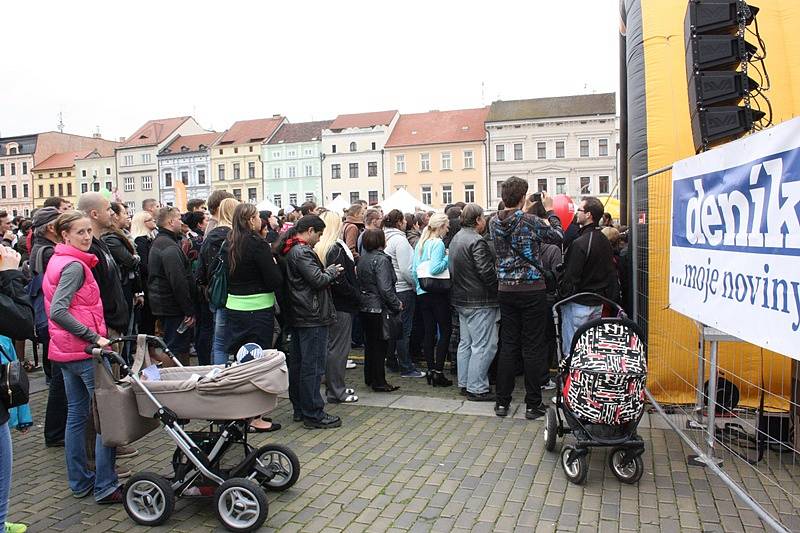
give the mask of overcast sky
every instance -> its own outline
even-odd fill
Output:
[[[45,1],[3,2],[0,74],[0,136],[55,130],[62,111],[66,132],[89,135],[99,128],[104,137],[112,139],[132,134],[145,120],[193,114],[204,127],[222,131],[236,120],[267,117],[280,112],[292,122],[335,118],[336,114],[397,109],[402,113],[475,107],[495,101],[618,90],[618,0],[453,1],[443,0],[241,2],[232,0],[209,3],[166,0],[102,1]]]

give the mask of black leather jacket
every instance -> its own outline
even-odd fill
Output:
[[[396,293],[395,286],[397,279],[390,257],[381,250],[366,252],[360,257],[358,267],[358,277],[361,290],[361,300],[360,311],[370,313],[380,313],[384,308],[396,313],[401,311],[401,303]]]
[[[286,255],[286,278],[288,298],[288,306],[290,307],[289,324],[295,327],[311,327],[326,326],[335,323],[336,317],[336,312],[330,292],[330,286],[337,276],[335,266],[331,265],[325,268],[312,248],[306,244],[295,244]]]
[[[194,316],[194,284],[191,279],[191,271],[189,261],[180,246],[178,235],[159,227],[159,232],[150,249],[148,260],[148,289],[148,296],[151,309],[154,316]]]
[[[495,257],[488,242],[471,227],[463,227],[454,236],[449,248],[449,267],[451,279],[451,304],[456,307],[473,308],[494,307],[498,306],[497,295],[498,284],[495,266]]]

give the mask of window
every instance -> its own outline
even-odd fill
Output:
[[[378,175],[377,172],[377,162],[375,161],[371,161],[373,162],[368,162],[368,177],[375,177]]]
[[[337,179],[341,178],[341,165],[339,164],[332,164],[331,167],[331,175],[332,179]]]
[[[27,198],[29,195],[29,185],[27,184],[23,184],[23,198]],[[71,184],[68,184],[68,196],[72,196],[71,189]]]
[[[591,194],[591,189],[590,184],[591,180],[590,177],[580,177],[580,194]]]
[[[135,212],[135,202],[131,201],[127,202],[126,203],[127,211],[129,215],[133,215]]]
[[[598,155],[601,156],[608,156],[608,139],[600,139],[598,142]]]
[[[240,164],[238,163],[234,163],[233,166],[233,179],[235,180],[240,179]]]
[[[497,145],[496,146],[496,161],[500,162],[505,161],[505,146],[501,144]]]
[[[166,188],[170,188],[173,186],[172,181],[172,173],[167,171],[164,175],[164,180],[165,186]]]
[[[449,204],[453,202],[452,195],[452,185],[442,185],[442,202],[445,204]]]
[[[252,153],[253,151],[253,146],[250,146],[249,148],[249,152]]]
[[[54,178],[54,173],[49,173],[49,178],[52,178],[50,179]]]
[[[404,154],[399,154],[395,156],[395,173],[406,173],[406,163]]]
[[[87,177],[87,173],[86,169],[82,169],[81,172],[81,176],[83,177]],[[40,173],[39,178],[43,177],[42,176]]]
[[[356,152],[357,150],[357,146],[356,142],[351,142],[349,146],[350,153],[351,152]]]
[[[106,167],[106,169],[105,167],[106,175],[111,175],[111,169],[110,167]]]
[[[92,190],[95,192],[99,192],[100,188],[100,186],[99,182],[94,182],[92,185]],[[131,185],[131,190],[133,190],[133,185]],[[131,180],[133,179],[132,177]]]
[[[609,176],[599,176],[599,194],[609,194]]]
[[[50,192],[50,196],[52,197],[56,196],[55,191],[55,184],[50,184],[49,187]],[[12,187],[12,191],[15,191],[15,187],[13,185]]]
[[[282,178],[281,177],[281,169],[280,167],[277,167],[273,168],[273,178],[278,179]]]
[[[500,198],[502,197],[502,193],[503,181],[497,181],[496,184],[496,197]]]
[[[537,145],[537,159],[546,159],[546,142],[538,142]]]
[[[287,158],[289,158],[291,159],[296,157],[296,151],[294,150],[288,150],[287,153]]]
[[[311,164],[305,164],[304,168],[305,174],[303,174],[307,177],[309,177],[313,175],[313,165]]]
[[[340,194],[342,193],[337,192],[332,192],[331,199],[333,200],[342,195]]]
[[[566,194],[566,178],[556,178],[556,194]]]
[[[556,141],[556,158],[564,158],[565,156],[565,142],[563,141]]]
[[[305,148],[304,151],[304,156],[309,157],[313,156],[313,149],[311,148]]]
[[[234,147],[234,154],[238,154],[238,147]]]
[[[314,194],[309,192],[307,193],[305,193],[305,201],[308,202],[313,202],[314,200]]]
[[[371,150],[376,150],[376,142],[372,142],[371,145]]]
[[[5,185],[1,185],[3,186],[0,186],[0,198],[5,199],[6,197],[6,190],[7,190]],[[43,197],[43,188],[40,184],[39,189],[40,187],[40,197]]]
[[[148,175],[149,176],[142,176],[141,181],[142,179],[142,189],[143,191],[147,191],[152,190],[152,177]]]
[[[420,156],[420,171],[430,171],[430,154],[428,153],[421,153]],[[426,203],[428,202],[423,202]]]
[[[580,143],[580,157],[589,157],[589,141],[587,140],[580,140],[579,145]]]
[[[58,175],[59,178],[63,177],[63,173],[61,172],[59,172]]]
[[[241,189],[239,188],[234,188],[232,191],[235,199],[240,202],[241,202]]]
[[[359,192],[355,191],[357,192],[350,192],[350,204],[355,203],[359,201]]]
[[[26,174],[28,173],[27,162],[22,162],[22,174]]]
[[[81,183],[81,188],[80,186],[81,192],[81,194],[87,193],[88,191],[88,184],[86,183]],[[43,192],[41,189],[41,185],[40,187],[40,196],[43,196]]]
[[[205,169],[201,169],[197,171],[197,181],[199,185],[205,185],[206,183],[206,178]]]
[[[369,205],[374,205],[378,203],[378,191],[376,190],[370,190],[372,191],[368,191],[368,201]]]
[[[522,143],[515,143],[514,146],[514,160],[517,161],[521,161],[523,158],[523,147]]]
[[[16,165],[15,163],[11,163],[10,165],[11,173],[12,177],[14,175],[16,175]]]
[[[273,202],[276,207],[281,208],[282,206],[282,199],[280,194],[277,194],[273,195]]]
[[[331,147],[332,151],[332,153],[337,153],[337,148],[335,144],[334,143]]]
[[[296,166],[292,165],[288,167],[288,177],[291,178],[295,178],[297,175],[297,171]]]
[[[184,185],[188,185],[189,184],[188,175],[188,171],[181,171],[181,180]]]
[[[464,184],[464,201],[468,203],[475,203],[475,184]]]
[[[4,164],[0,164],[0,176],[4,176],[5,174],[5,166]]]
[[[44,186],[42,185],[38,185],[38,195],[39,199],[44,197]],[[82,194],[88,191],[83,189],[85,189],[87,184],[83,183],[85,184],[82,184]],[[2,197],[5,198],[5,186],[3,186],[2,189]]]
[[[105,184],[105,188],[110,192],[112,191],[113,187],[113,183],[110,181],[106,181]]]
[[[474,169],[474,152],[471,150],[465,150],[463,153],[464,161],[463,165],[465,169]]]
[[[220,164],[219,166],[218,164],[218,174],[220,182],[225,180],[225,168],[224,164]]]
[[[58,186],[58,196],[63,198],[64,194],[64,188],[63,183],[59,183]],[[16,192],[15,188],[16,188],[13,184],[12,186],[12,191],[14,196],[16,197]]]
[[[427,185],[423,185],[421,188],[421,200],[424,204],[428,204],[428,205],[432,203],[432,195],[431,186]]]
[[[248,162],[248,179],[252,179],[256,177],[255,169],[256,170],[255,166],[255,162]]]
[[[151,161],[151,154],[147,153],[145,153],[141,155],[143,165],[144,164],[149,164]]]
[[[273,151],[272,154],[273,159],[281,159],[281,152],[279,151]]]
[[[223,155],[223,149],[219,149],[219,155]]]
[[[72,183],[67,183],[67,196],[72,196]],[[25,187],[27,187],[26,185]],[[26,194],[27,196],[27,193]]]
[[[350,163],[349,166],[349,177],[352,178],[358,178],[358,163]]]
[[[546,192],[548,189],[548,179],[546,178],[539,178],[537,181],[537,188],[538,192]]]
[[[289,196],[289,204],[293,205],[297,205],[297,194],[295,193],[290,193]]]
[[[441,153],[441,170],[452,170],[451,152],[447,151]]]
[[[256,202],[257,198],[257,188],[255,187],[252,187],[248,188],[248,201],[252,203]]]
[[[132,166],[134,163],[134,156],[132,155],[125,155],[123,165],[126,166]]]

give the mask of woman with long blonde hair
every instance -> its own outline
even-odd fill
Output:
[[[328,403],[354,402],[358,400],[354,390],[345,387],[345,374],[348,355],[350,351],[353,316],[359,311],[360,292],[355,271],[355,262],[351,251],[341,237],[342,227],[342,218],[334,212],[328,211],[320,215],[326,226],[321,237],[314,249],[323,265],[340,264],[344,269],[343,273],[331,287],[337,322],[329,328],[326,364],[326,395]]]
[[[150,248],[157,233],[155,217],[148,211],[143,210],[135,214],[131,223],[131,234],[137,254],[140,258],[139,269],[139,275],[142,282],[142,290],[144,294],[144,303],[140,308],[136,309],[138,329],[139,333],[155,335],[155,320],[150,309],[149,300],[147,296],[148,288],[148,265]]]
[[[449,297],[449,293],[440,293],[426,292],[421,288],[417,273],[419,266],[428,261],[431,275],[440,274],[448,270],[448,258],[443,240],[449,229],[449,221],[446,215],[439,213],[431,216],[416,246],[413,257],[412,272],[416,285],[417,301],[422,313],[425,331],[424,330],[423,350],[427,363],[428,370],[427,377],[428,383],[434,386],[452,386],[452,381],[444,377],[443,371],[445,358],[448,350],[452,326]],[[438,342],[436,341],[437,327],[439,332]],[[436,348],[434,358],[434,343]]]

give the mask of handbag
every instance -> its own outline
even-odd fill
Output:
[[[29,382],[27,374],[24,370],[21,363],[15,359],[11,359],[4,349],[0,347],[4,360],[9,362],[3,364],[0,368],[0,398],[7,409],[20,406],[29,402]]]
[[[220,248],[213,267],[208,286],[208,299],[212,306],[217,309],[224,308],[227,302],[228,288],[227,245],[225,240]]]
[[[400,313],[394,313],[385,309],[381,311],[381,324],[382,340],[394,340],[399,339],[402,335],[402,322]]]
[[[451,282],[449,269],[446,269],[440,273],[436,274],[431,274],[431,261],[427,260],[418,265],[416,271],[421,289],[427,292],[436,293],[446,293],[450,291],[451,287]]]

